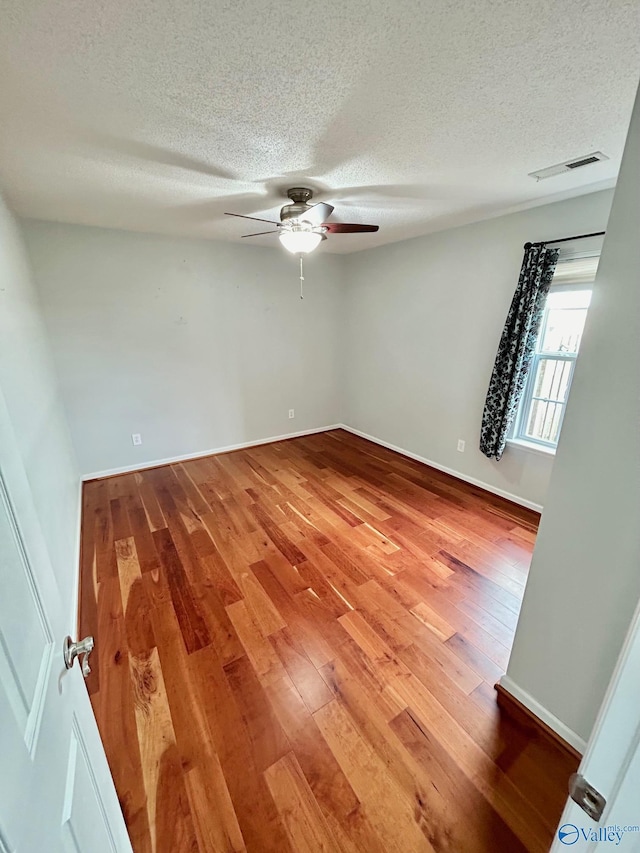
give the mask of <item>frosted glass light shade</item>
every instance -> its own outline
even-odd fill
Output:
[[[301,226],[292,225],[290,228],[282,229],[279,235],[279,239],[284,247],[290,252],[294,254],[305,254],[314,250],[319,244],[322,238],[322,234],[305,228]]]

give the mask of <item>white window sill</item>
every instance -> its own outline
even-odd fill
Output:
[[[514,448],[536,453],[549,457],[554,457],[556,453],[555,448],[548,447],[520,439],[507,439],[507,445]]]

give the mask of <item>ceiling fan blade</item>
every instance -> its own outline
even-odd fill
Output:
[[[281,224],[275,221],[251,216],[225,212],[225,215],[234,216],[234,217],[250,219],[256,221],[260,221],[265,222],[277,225]]]
[[[299,218],[309,222],[313,225],[320,225],[330,216],[334,209],[334,206],[324,203],[318,203],[313,205],[302,214],[301,214]]]
[[[341,223],[335,222],[331,223],[323,222],[322,227],[327,229],[328,233],[353,233],[376,232],[379,230],[379,226],[375,225],[370,225],[347,223]]]
[[[243,235],[241,235],[242,238],[260,236],[268,234],[273,234],[278,233],[278,230],[272,230],[270,231],[260,232],[251,234]]]

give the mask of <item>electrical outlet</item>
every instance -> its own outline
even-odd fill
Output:
[[[457,451],[460,452],[464,452],[465,450],[465,441],[461,439],[459,439],[457,443]]]
[[[133,445],[138,446],[142,444],[142,438],[141,434],[132,434],[131,436]]]
[[[295,413],[294,409],[290,409],[288,415],[289,419],[293,419],[295,417]]]

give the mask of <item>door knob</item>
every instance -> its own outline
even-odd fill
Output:
[[[86,679],[91,671],[89,663],[89,656],[94,647],[94,639],[91,635],[78,642],[73,642],[70,636],[66,636],[63,646],[64,661],[67,669],[72,668],[75,658],[82,656],[81,665],[83,675]]]

